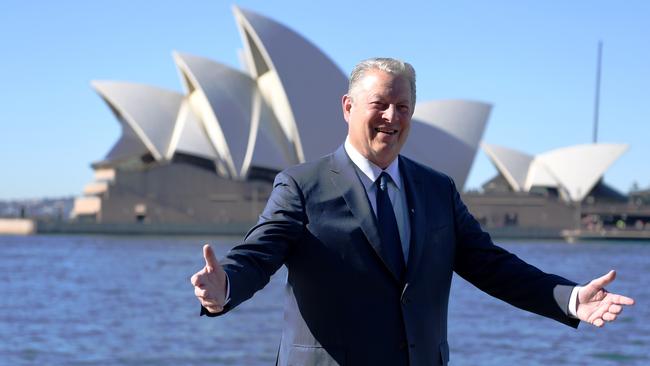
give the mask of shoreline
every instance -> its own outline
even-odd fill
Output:
[[[122,235],[210,235],[243,236],[257,223],[254,222],[240,222],[205,224],[137,223],[88,223],[78,222],[12,218],[0,218],[0,235],[73,234]],[[495,239],[539,239],[562,240],[569,242],[596,240],[634,240],[643,241],[650,240],[650,230],[641,230],[631,229],[623,230],[614,228],[605,230],[559,229],[524,227],[509,226],[511,227],[488,228],[484,229]]]

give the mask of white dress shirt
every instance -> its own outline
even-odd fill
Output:
[[[406,195],[399,169],[399,159],[395,159],[387,168],[383,170],[359,153],[351,144],[348,137],[345,142],[344,147],[348,155],[352,161],[362,173],[360,177],[373,211],[376,217],[377,211],[376,202],[377,188],[376,181],[382,172],[386,172],[392,179],[388,182],[388,192],[389,198],[392,204],[397,224],[403,253],[406,264],[408,260],[410,237],[410,221],[408,211]]]

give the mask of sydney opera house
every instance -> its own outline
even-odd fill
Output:
[[[93,81],[92,86],[106,103],[122,127],[122,135],[102,160],[94,163],[95,181],[85,187],[84,196],[76,200],[73,214],[77,220],[110,223],[129,222],[206,224],[255,221],[269,195],[274,174],[288,166],[317,158],[333,151],[345,140],[347,126],[342,117],[340,98],[347,91],[348,77],[315,46],[296,32],[268,18],[250,11],[234,8],[234,14],[244,46],[242,71],[202,57],[176,52],[172,54],[184,89],[183,93],[130,82]],[[464,185],[482,136],[491,108],[489,104],[460,100],[425,101],[416,106],[409,142],[403,151],[406,155],[450,174],[460,187]]]
[[[180,92],[131,82],[93,81],[92,85],[121,125],[122,135],[103,159],[92,164],[96,180],[84,187],[84,195],[75,201],[72,218],[79,223],[225,226],[255,222],[269,195],[275,173],[289,166],[314,159],[332,152],[344,141],[347,127],[342,117],[340,98],[347,90],[348,78],[325,54],[298,33],[275,21],[259,14],[235,7],[233,11],[243,44],[241,71],[204,57],[177,52],[172,53],[184,90]],[[483,194],[467,193],[465,199],[477,218],[488,228],[516,227],[546,229],[552,232],[577,225],[586,217],[581,210],[585,204],[619,204],[627,199],[603,183],[603,175],[609,166],[623,154],[628,146],[620,144],[593,144],[572,146],[533,156],[507,148],[483,143],[482,147],[497,169],[498,175],[484,185]],[[463,188],[481,141],[491,109],[490,104],[464,100],[432,100],[416,104],[409,140],[401,153],[452,176],[459,188]]]

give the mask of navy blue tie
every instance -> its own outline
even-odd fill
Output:
[[[392,205],[388,193],[388,182],[391,178],[386,172],[382,172],[376,182],[377,187],[376,202],[378,224],[382,247],[384,251],[384,254],[400,280],[403,280],[405,269],[405,263],[397,223]]]

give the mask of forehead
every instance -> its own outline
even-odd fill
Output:
[[[410,84],[406,76],[400,75],[395,75],[379,70],[369,70],[360,81],[361,89],[369,97],[376,96],[397,98],[410,100],[411,95]]]

